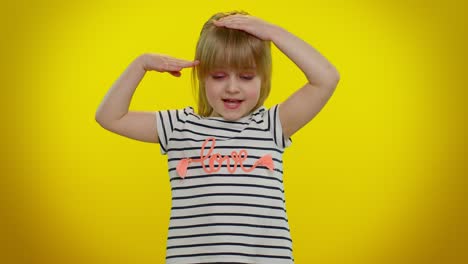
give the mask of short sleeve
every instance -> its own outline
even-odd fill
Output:
[[[166,110],[156,111],[156,123],[157,131],[161,154],[165,155],[168,151],[168,146],[173,134],[174,130],[178,129],[186,122],[187,116],[194,112],[191,107],[187,107],[183,109]]]
[[[269,131],[271,134],[276,145],[281,149],[283,149],[289,147],[292,143],[292,142],[291,138],[285,138],[283,134],[283,131],[281,121],[279,116],[280,106],[281,105],[277,104],[268,109],[265,116],[268,120],[268,123],[267,121]]]

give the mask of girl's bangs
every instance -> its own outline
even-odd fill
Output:
[[[232,69],[238,71],[250,69],[256,69],[258,59],[255,55],[252,38],[254,38],[243,31],[224,29],[222,33],[228,33],[226,34],[219,34],[212,43],[212,47],[207,50],[208,54],[205,66],[207,72],[217,69]]]

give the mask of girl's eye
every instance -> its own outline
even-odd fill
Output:
[[[255,78],[255,75],[241,75],[240,78],[244,80],[251,80]],[[212,75],[211,78],[216,79],[222,79],[227,76],[224,75]]]

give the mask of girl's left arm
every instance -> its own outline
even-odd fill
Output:
[[[340,77],[336,68],[323,56],[309,44],[282,28],[252,16],[240,15],[232,15],[215,22],[215,25],[243,30],[263,40],[271,40],[279,50],[280,50],[300,68],[305,75],[308,81],[304,86],[295,92],[286,100],[280,104],[280,108],[279,115],[282,126],[284,137],[288,138],[314,118],[325,105],[333,93],[339,81]]]
[[[333,93],[340,79],[339,74],[335,67],[323,56],[315,49],[307,43],[284,29],[276,26],[272,26],[271,31],[272,32],[271,39],[274,44],[290,59],[300,68],[305,75],[308,81],[304,86],[292,94],[290,97],[280,104],[280,108],[279,115],[282,126],[284,138],[288,138],[314,118],[326,104]]]

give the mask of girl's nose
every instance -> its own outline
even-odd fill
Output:
[[[230,93],[235,93],[239,92],[239,82],[238,84],[235,80],[231,79],[230,79],[228,83],[226,85],[226,91]]]

